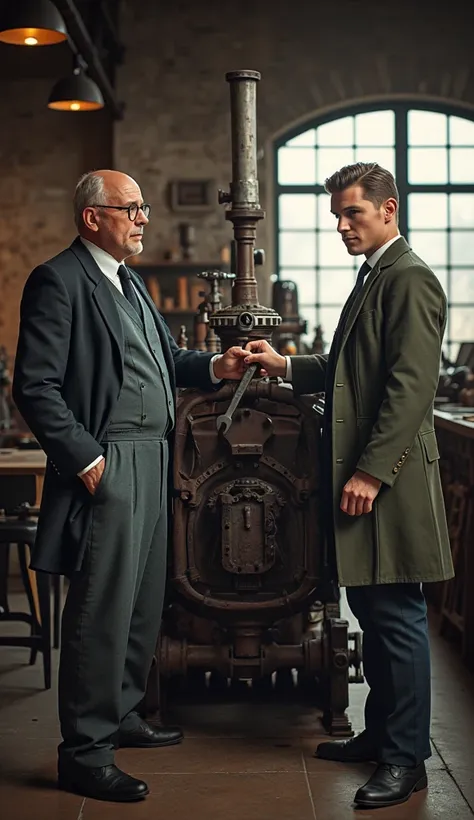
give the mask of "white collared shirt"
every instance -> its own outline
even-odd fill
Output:
[[[124,264],[124,261],[119,262],[106,251],[83,237],[80,237],[81,241],[89,252],[101,271],[115,286],[123,295],[123,291],[120,279],[118,275],[118,270],[120,265]]]
[[[400,238],[401,235],[398,231],[397,236],[393,237],[380,247],[366,260],[372,270],[389,247],[396,241]]]
[[[370,257],[366,259],[367,265],[371,268],[367,272],[364,278],[364,284],[367,279],[367,277],[389,247],[400,238],[401,235],[398,231],[397,235],[389,240],[377,249]],[[290,356],[285,356],[287,365],[285,380],[291,382],[292,378],[292,369]]]

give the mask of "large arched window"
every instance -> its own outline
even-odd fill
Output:
[[[400,193],[400,229],[415,251],[437,274],[448,298],[449,316],[444,346],[449,356],[455,356],[460,342],[474,340],[474,117],[458,110],[429,106],[429,110],[398,102],[393,105],[373,105],[347,111],[336,119],[320,119],[283,137],[276,143],[277,237],[276,257],[278,278],[294,280],[298,284],[300,312],[308,322],[307,342],[311,340],[316,324],[322,325],[326,342],[330,342],[343,304],[353,285],[356,273],[363,259],[349,257],[336,229],[336,221],[329,209],[329,197],[324,191],[324,179],[344,165],[359,161],[375,161],[394,172]]]

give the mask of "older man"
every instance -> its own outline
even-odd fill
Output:
[[[59,712],[63,741],[59,748],[59,786],[94,798],[118,801],[136,801],[148,794],[147,784],[120,771],[114,764],[114,746],[157,747],[181,742],[180,729],[150,727],[135,711],[144,694],[160,624],[166,574],[168,439],[175,422],[175,386],[210,389],[223,378],[239,378],[242,372],[242,349],[231,349],[221,356],[178,349],[139,276],[124,265],[127,258],[142,251],[143,233],[150,217],[150,206],[144,203],[138,184],[126,174],[107,170],[86,174],[77,185],[74,200],[75,219],[79,234],[70,247],[32,272],[25,286],[21,308],[21,322],[13,388],[15,403],[47,454],[48,460],[36,545],[32,558],[33,569],[69,575],[70,585],[64,611],[59,683]]]

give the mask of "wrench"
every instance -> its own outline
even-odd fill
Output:
[[[259,368],[259,364],[253,364],[248,367],[237,388],[226,413],[218,416],[216,422],[217,430],[225,434],[229,429],[232,423],[233,415],[245,392],[255,373]]]

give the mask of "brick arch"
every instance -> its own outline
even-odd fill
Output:
[[[455,98],[416,92],[412,93],[388,93],[358,96],[332,102],[310,110],[278,127],[267,136],[265,151],[266,158],[275,144],[281,144],[307,129],[355,113],[361,113],[365,111],[382,109],[387,106],[399,104],[410,104],[415,108],[438,111],[474,120],[474,100],[470,102]]]
[[[413,32],[405,31],[405,57],[393,61],[382,52],[359,54],[354,40],[347,44],[347,51],[341,43],[341,55],[323,50],[320,56],[309,55],[303,47],[291,71],[286,71],[283,62],[279,67],[272,66],[268,74],[262,65],[262,84],[259,90],[259,109],[263,104],[265,129],[263,138],[273,140],[290,128],[310,119],[348,107],[383,101],[408,100],[431,101],[437,104],[460,106],[474,109],[474,90],[471,64],[461,57],[463,50],[460,42],[457,59],[446,42],[446,52],[440,51],[440,61],[432,59],[436,47],[434,41],[419,39],[415,46]]]

